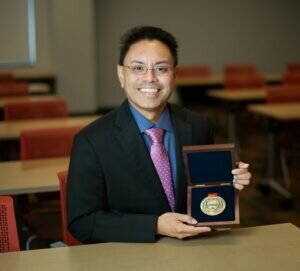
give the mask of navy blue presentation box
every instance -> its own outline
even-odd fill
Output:
[[[197,220],[199,226],[221,227],[239,224],[239,206],[238,193],[233,184],[233,176],[231,172],[235,167],[235,149],[233,144],[215,144],[211,145],[183,146],[183,155],[187,179],[187,213]]]

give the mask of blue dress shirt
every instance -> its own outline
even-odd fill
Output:
[[[163,141],[164,146],[168,153],[171,168],[174,190],[176,193],[176,178],[177,174],[176,163],[176,155],[175,140],[175,136],[173,126],[171,120],[169,111],[168,106],[166,106],[159,119],[156,124],[154,124],[146,118],[139,112],[129,103],[129,107],[131,111],[136,122],[140,132],[143,136],[145,142],[150,153],[151,144],[152,143],[148,136],[144,133],[146,130],[154,127],[163,129],[165,131]]]

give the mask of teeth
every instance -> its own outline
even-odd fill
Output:
[[[159,89],[147,88],[141,88],[139,89],[141,92],[150,93],[155,93],[159,91]]]

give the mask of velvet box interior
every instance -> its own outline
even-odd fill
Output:
[[[198,226],[219,226],[239,224],[239,215],[238,196],[233,185],[233,176],[231,172],[235,164],[235,156],[234,145],[230,144],[214,145],[188,146],[183,147],[183,152],[187,178],[188,182],[187,193],[188,193],[187,198],[188,214],[195,218],[198,222]]]

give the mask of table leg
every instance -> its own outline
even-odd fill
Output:
[[[229,103],[228,118],[228,140],[229,142],[234,144],[235,146],[237,159],[239,159],[240,147],[240,143],[238,139],[236,125],[236,115],[238,111],[238,107],[237,104],[233,103]]]
[[[276,191],[280,194],[287,199],[291,199],[292,195],[290,191],[279,184],[279,183],[275,178],[274,170],[275,160],[275,142],[276,124],[270,119],[268,122],[268,126],[267,147],[267,175],[265,180],[262,185],[266,185]]]
[[[235,143],[236,141],[236,130],[235,123],[236,121],[234,112],[229,112],[228,121],[228,138],[229,142]]]

